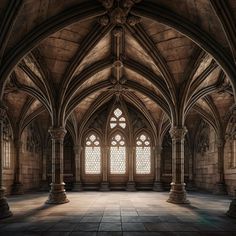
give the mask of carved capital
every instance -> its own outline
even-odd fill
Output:
[[[220,137],[217,141],[217,147],[219,148],[223,148],[225,143],[225,140],[221,138]]]
[[[81,145],[74,145],[73,149],[75,154],[79,154],[82,148]]]
[[[122,37],[123,32],[123,28],[119,26],[117,27],[115,27],[113,31],[113,35],[116,37]]]
[[[185,135],[186,135],[187,131],[186,127],[180,127],[174,126],[176,127],[172,127],[169,132],[171,136],[171,138],[176,140],[180,140],[184,139]]]
[[[54,128],[56,127],[51,127],[49,130],[49,132],[51,136],[52,139],[59,140],[63,140],[67,131],[66,131],[64,127],[58,127]]]

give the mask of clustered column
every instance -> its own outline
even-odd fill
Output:
[[[184,180],[184,138],[187,131],[186,127],[172,127],[170,131],[170,133],[172,140],[172,179],[171,188],[168,201],[169,202],[178,204],[189,203],[189,202],[186,197],[185,185]]]
[[[154,163],[155,167],[155,178],[153,186],[153,190],[156,191],[163,191],[163,186],[161,180],[161,158],[162,146],[160,145],[158,145],[154,147],[154,156],[155,160],[154,158],[155,165]]]
[[[2,104],[0,104],[0,219],[3,218],[5,218],[11,216],[12,214],[9,208],[6,197],[5,196],[5,190],[6,190],[3,186],[3,165],[4,151],[3,138],[3,134],[4,120],[6,117],[6,107]]]
[[[52,144],[52,179],[51,188],[50,192],[49,197],[46,203],[53,204],[60,204],[69,202],[66,195],[65,188],[65,184],[63,180],[63,143],[66,132],[66,130],[62,127],[56,127],[58,128],[53,128],[49,129],[49,132],[51,136]]]
[[[76,145],[74,146],[75,162],[75,182],[73,186],[73,191],[80,191],[84,190],[82,189],[81,178],[81,160],[80,162],[81,155],[81,151],[82,149],[80,145]]]
[[[12,186],[12,194],[19,195],[25,194],[24,193],[23,185],[21,180],[22,178],[21,167],[21,163],[20,156],[22,153],[22,142],[19,137],[18,139],[15,140],[16,160],[15,158],[15,167],[14,182]]]
[[[225,143],[223,139],[219,139],[217,145],[218,163],[218,181],[217,181],[214,193],[217,194],[223,195],[227,194],[226,185],[225,186],[224,171],[224,145]]]

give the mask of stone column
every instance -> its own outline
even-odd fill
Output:
[[[189,202],[186,197],[185,185],[184,180],[184,138],[187,131],[186,127],[172,127],[170,131],[170,133],[172,140],[172,179],[171,188],[169,196],[168,202],[178,204],[189,203]]]
[[[129,156],[128,154],[128,169],[129,179],[126,186],[126,190],[129,191],[136,191],[134,179],[134,165],[135,151],[135,147],[129,147],[128,152]]]
[[[154,167],[155,165],[154,171],[155,177],[153,187],[153,191],[158,191],[156,192],[164,191],[162,182],[161,181],[161,158],[162,146],[160,145],[158,145],[154,147]]]
[[[76,145],[74,146],[75,162],[75,183],[73,185],[73,191],[74,191],[78,192],[83,190],[81,180],[81,160],[80,162],[81,157],[82,147],[80,145]]]
[[[224,176],[224,147],[225,141],[223,139],[219,139],[217,143],[217,147],[218,163],[218,180],[215,187],[214,192],[216,194],[222,195],[226,195],[227,193],[225,181]]]
[[[102,157],[102,182],[100,187],[100,191],[109,191],[110,189],[109,190],[108,174],[108,164],[109,150],[110,152],[109,146],[105,146],[104,148],[103,146],[104,152],[101,153]]]
[[[3,165],[4,151],[3,138],[3,134],[4,120],[6,117],[6,107],[2,104],[0,104],[0,219],[3,218],[5,218],[11,216],[12,214],[9,208],[8,201],[7,203],[7,199],[5,196],[5,190],[6,190],[3,185]]]
[[[40,190],[43,191],[48,191],[49,189],[49,187],[47,177],[47,150],[45,147],[42,152],[42,173]]]
[[[12,186],[12,191],[11,193],[15,195],[20,195],[24,194],[24,191],[22,181],[21,161],[22,149],[23,142],[22,144],[22,142],[19,138],[15,140],[15,148],[16,152],[15,165],[14,182]]]
[[[66,133],[66,130],[62,127],[58,127],[54,128],[54,127],[48,130],[51,136],[52,144],[52,179],[51,188],[48,200],[47,199],[46,203],[51,204],[60,204],[70,202],[67,198],[65,188],[65,184],[63,180],[63,145],[64,137]]]

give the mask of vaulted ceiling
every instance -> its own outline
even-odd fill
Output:
[[[106,0],[58,0],[2,0],[0,4],[0,74],[1,98],[8,107],[8,112],[13,124],[21,124],[22,129],[32,120],[38,117],[48,117],[50,125],[58,126],[65,125],[68,119],[77,125],[81,123],[85,114],[92,114],[95,110],[93,104],[109,102],[113,95],[121,95],[127,102],[131,102],[136,106],[142,106],[154,121],[160,133],[167,129],[168,125],[183,125],[189,114],[188,121],[196,118],[200,115],[219,132],[223,132],[226,113],[235,105],[236,77],[236,68],[235,64],[236,52],[236,1],[200,0],[193,1],[183,0],[160,1],[148,0],[122,0],[118,1]]]

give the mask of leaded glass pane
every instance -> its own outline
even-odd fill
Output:
[[[118,108],[116,110],[115,108],[114,114],[117,118],[121,116],[122,115],[122,111]]]
[[[116,126],[120,126],[121,128],[125,129],[126,125],[126,120],[124,116],[121,114],[123,114],[121,110],[118,108],[116,108],[113,113],[113,115],[110,120],[110,128],[112,129],[116,127]]]
[[[118,134],[114,136],[113,136],[111,141],[110,154],[110,173],[113,174],[125,174],[126,170],[126,150],[124,137],[119,134]]]
[[[150,174],[151,172],[151,154],[150,139],[149,137],[143,134],[139,136],[136,141],[136,173],[139,174]]]
[[[88,137],[87,138],[85,150],[85,173],[88,174],[100,174],[101,172],[101,156],[100,143],[99,138],[95,135],[91,135]]]

